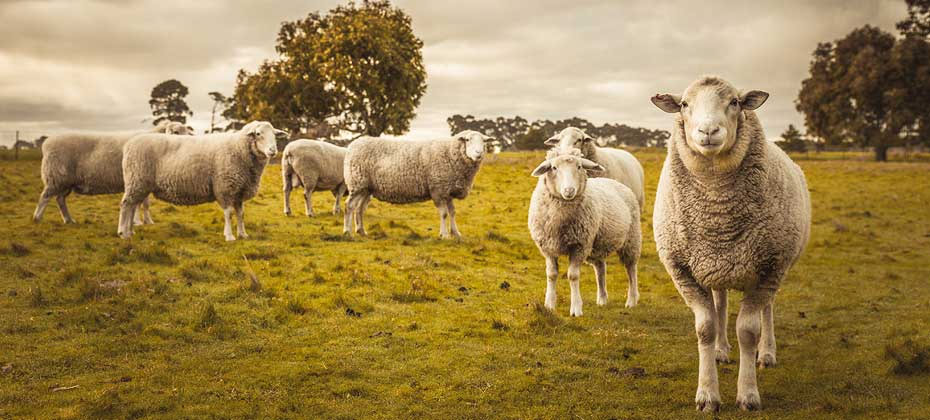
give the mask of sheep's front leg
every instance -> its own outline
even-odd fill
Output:
[[[729,354],[731,346],[728,340],[728,325],[727,302],[728,292],[724,289],[722,290],[713,290],[713,295],[717,320],[716,353],[716,361],[723,363],[730,363]]]
[[[606,261],[601,260],[595,263],[594,265],[596,277],[596,280],[598,288],[597,305],[604,305],[607,303],[608,295],[606,289]]]
[[[244,224],[244,205],[242,202],[238,202],[235,206],[236,216],[237,214],[238,229],[237,233],[238,233],[239,238],[245,239],[249,237],[249,236],[246,232]]]
[[[558,256],[546,256],[546,265],[547,285],[545,299],[545,307],[551,310],[555,310],[557,302],[556,284],[558,276]]]
[[[447,201],[438,199],[433,201],[438,209],[440,220],[440,231],[439,235],[441,239],[446,239],[449,237],[448,228],[447,226],[449,217],[449,212],[448,208]]]
[[[737,332],[739,344],[740,358],[737,391],[737,404],[741,410],[756,410],[761,408],[761,401],[758,389],[756,370],[756,353],[760,338],[761,330],[761,313],[766,304],[760,302],[749,292],[742,302],[737,319]]]
[[[457,239],[461,239],[462,237],[457,227],[455,216],[455,210],[454,206],[453,199],[450,198],[447,202],[447,206],[449,215],[451,234]]]
[[[223,207],[224,219],[225,223],[224,228],[224,236],[226,241],[235,241],[236,239],[233,234],[232,227],[232,220],[231,220],[234,209],[232,206]]]
[[[34,212],[33,219],[34,222],[39,222],[42,218],[45,210],[47,206],[53,195],[52,191],[46,187],[41,194],[36,208]]]
[[[580,270],[583,259],[578,255],[572,255],[569,259],[569,266],[567,272],[571,294],[571,299],[570,316],[582,316],[582,300],[580,292]]]
[[[352,235],[352,226],[354,219],[354,214],[357,208],[360,195],[356,192],[350,192],[348,197],[346,201],[346,207],[344,215],[344,226],[343,235],[348,236]]]
[[[305,205],[305,214],[309,217],[316,217],[312,207],[312,197],[313,189],[306,186],[304,191]]]
[[[136,209],[139,203],[138,202],[134,202],[127,191],[121,201],[120,206],[120,212],[118,224],[118,235],[124,239],[129,239],[133,233],[133,222]]]
[[[761,367],[766,368],[774,367],[776,364],[776,345],[774,331],[774,317],[773,300],[763,308],[762,313],[761,337],[758,349],[758,362]]]
[[[720,402],[719,384],[716,366],[715,347],[717,322],[715,308],[711,292],[697,283],[686,267],[675,267],[669,270],[678,291],[694,314],[695,320],[695,329],[698,341],[699,363],[698,385],[695,396],[696,409],[705,412],[719,412]]]

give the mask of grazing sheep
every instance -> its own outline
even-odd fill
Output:
[[[629,187],[636,197],[640,207],[644,206],[644,171],[638,160],[630,152],[620,149],[597,147],[594,143],[593,138],[576,127],[567,127],[544,143],[566,151],[573,149],[581,150],[583,157],[599,164],[606,169],[600,174],[590,174],[593,176],[611,178]]]
[[[290,143],[284,148],[281,161],[282,176],[284,197],[284,215],[291,216],[290,195],[292,189],[299,186],[304,188],[306,216],[314,216],[311,201],[311,194],[316,190],[330,190],[335,198],[333,213],[337,214],[341,211],[340,202],[346,191],[344,176],[343,163],[348,149],[322,141],[299,139]]]
[[[641,249],[640,207],[630,188],[610,178],[588,178],[588,171],[604,171],[602,166],[581,156],[581,150],[574,149],[568,153],[561,149],[549,151],[547,159],[531,173],[539,179],[530,202],[528,224],[531,236],[546,260],[547,284],[545,306],[550,309],[556,309],[556,280],[558,276],[558,257],[566,254],[569,258],[568,277],[571,289],[570,316],[582,316],[582,301],[579,289],[580,266],[584,261],[594,266],[598,288],[597,305],[606,305],[606,258],[616,252],[626,269],[629,281],[626,308],[635,306],[639,298],[636,268]]]
[[[775,365],[775,342],[773,320],[773,300],[782,280],[801,254],[809,239],[811,215],[809,194],[803,172],[784,152],[766,139],[754,111],[766,101],[768,94],[757,90],[741,92],[724,80],[714,77],[702,77],[690,85],[682,96],[659,94],[651,102],[667,113],[678,113],[659,183],[654,211],[654,233],[659,257],[686,303],[694,311],[699,348],[699,375],[696,402],[698,410],[717,411],[721,402],[715,361],[727,361],[730,347],[726,337],[726,296],[728,288],[744,292],[737,321],[740,356],[737,402],[742,410],[760,409],[760,400],[756,379],[756,361],[764,367]]]
[[[363,215],[372,196],[382,201],[401,204],[426,201],[432,199],[440,213],[440,238],[450,238],[450,233],[457,238],[461,237],[456,224],[453,199],[463,199],[468,195],[490,138],[479,132],[467,130],[446,139],[427,141],[393,140],[368,137],[358,139],[349,145],[344,167],[346,184],[349,192],[344,219],[344,235],[351,235],[353,216],[357,233],[364,236]]]
[[[238,220],[238,237],[247,238],[243,220],[243,203],[257,194],[262,172],[269,159],[277,153],[276,134],[286,134],[272,127],[270,123],[255,120],[236,132],[195,136],[191,139],[183,139],[176,136],[153,134],[136,136],[127,143],[124,149],[122,165],[126,188],[120,207],[118,234],[124,238],[132,237],[132,218],[137,204],[150,194],[161,200],[180,205],[192,205],[215,201],[223,208],[225,221],[224,236],[227,241],[234,241],[231,225],[231,215],[234,210]]]
[[[74,223],[66,203],[66,198],[72,191],[83,195],[114,194],[123,192],[123,179],[121,166],[123,145],[133,136],[143,133],[187,134],[187,127],[178,122],[164,122],[147,131],[135,132],[100,133],[72,133],[52,136],[43,143],[42,150],[41,177],[45,186],[41,194],[33,216],[34,222],[39,222],[51,198],[56,197],[64,223]],[[138,219],[137,223],[153,223],[149,210],[149,201],[147,197],[141,204],[144,215],[144,222]]]

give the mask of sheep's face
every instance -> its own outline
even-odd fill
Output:
[[[262,121],[255,121],[246,125],[243,129],[248,137],[253,151],[257,154],[263,154],[269,158],[274,157],[277,153],[277,143],[276,136],[281,135],[286,135],[286,132],[274,128],[270,123]]]
[[[564,152],[567,152],[574,148],[575,149],[584,150],[585,146],[590,144],[594,139],[590,136],[580,129],[573,127],[568,127],[545,141],[545,144],[553,147]]]
[[[599,164],[574,154],[560,155],[548,159],[541,164],[533,171],[532,175],[537,177],[544,176],[544,183],[549,194],[554,197],[567,201],[571,201],[583,194],[586,187],[589,171],[605,170]]]
[[[466,156],[473,161],[479,161],[483,156],[486,150],[486,146],[491,142],[491,138],[479,132],[471,130],[465,130],[453,136],[464,144],[464,151]]]
[[[172,121],[168,123],[165,127],[165,133],[171,135],[186,135],[190,134],[188,127],[181,123]]]
[[[680,113],[684,128],[685,139],[689,148],[705,156],[712,156],[728,151],[736,141],[737,131],[742,120],[744,110],[755,110],[763,104],[768,97],[768,93],[755,90],[741,93],[726,81],[715,77],[702,77],[690,85],[682,96],[667,94],[660,94],[653,97],[652,102],[663,111],[671,113]]]

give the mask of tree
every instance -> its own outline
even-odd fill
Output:
[[[168,120],[182,123],[186,123],[187,117],[192,116],[192,113],[184,99],[189,93],[188,88],[178,81],[174,79],[170,79],[159,84],[154,87],[151,93],[151,98],[149,102],[154,118],[153,125],[157,125],[163,121]]]
[[[892,83],[889,64],[896,41],[894,36],[877,28],[868,25],[854,30],[844,38],[832,43],[820,43],[816,49],[810,67],[810,76],[802,82],[802,88],[796,103],[797,109],[805,115],[805,124],[809,133],[824,139],[830,144],[856,143],[874,148],[876,159],[880,161],[886,160],[887,148],[897,144],[901,126],[893,121],[893,109],[889,104],[886,92],[896,88]]]
[[[253,74],[240,70],[230,107],[223,115],[238,122],[254,119],[263,119],[288,129],[302,133],[325,122],[339,129],[360,135],[402,134],[407,131],[426,88],[426,75],[422,60],[422,41],[413,34],[410,17],[387,1],[365,1],[359,4],[352,2],[334,9],[327,14],[311,13],[304,19],[283,23],[278,34],[276,49],[280,56],[277,60],[267,61]]]
[[[912,37],[925,38],[930,37],[930,0],[906,0],[908,13],[908,17],[904,20],[896,24],[897,29],[906,37]]]
[[[229,100],[226,96],[219,92],[214,91],[207,93],[214,102],[211,112],[210,126],[207,133],[211,133],[222,130],[216,125],[216,118],[218,107],[221,113],[228,107]]]
[[[786,130],[781,136],[781,141],[775,143],[780,147],[787,152],[796,152],[803,153],[807,151],[807,146],[802,134],[793,124],[790,124]]]
[[[553,135],[537,128],[531,128],[526,132],[516,137],[513,148],[517,150],[539,150],[546,149],[545,141]]]

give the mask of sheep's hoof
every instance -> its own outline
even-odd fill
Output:
[[[758,357],[757,362],[760,368],[772,368],[776,366],[776,359],[774,353],[760,353]]]
[[[63,223],[66,224],[76,224],[76,223],[73,219],[69,218],[68,219],[64,219]]]
[[[142,226],[146,223],[145,222],[140,220],[137,220],[133,222],[134,227],[135,226]]]
[[[225,238],[226,241],[229,242],[234,241],[236,240],[235,236],[230,235],[226,235]]]
[[[696,410],[711,413],[715,413],[719,412],[721,403],[718,395],[713,395],[709,392],[699,390],[695,400],[696,404]]]
[[[628,298],[625,304],[626,309],[627,308],[632,308],[636,306],[638,302],[638,295],[634,295],[636,296],[628,296]]]
[[[730,363],[729,353],[731,348],[727,347],[725,348],[719,347],[715,349],[716,356],[715,358],[718,363]]]
[[[288,217],[292,216],[292,212],[288,210],[285,210],[284,213],[285,216]]]
[[[243,232],[242,233],[238,233],[240,234],[238,235],[240,239],[248,239],[250,237],[247,233]]]
[[[606,294],[602,295],[598,295],[597,300],[597,304],[598,306],[602,306],[607,304],[608,298]],[[627,306],[629,306],[629,302],[628,300]]]
[[[754,391],[755,392],[750,392],[745,395],[737,395],[737,403],[740,409],[744,411],[753,411],[761,409],[761,401],[760,397],[758,393]]]
[[[570,316],[574,317],[578,317],[582,316],[582,310],[579,306],[579,308],[572,308],[570,311]]]
[[[310,212],[306,214],[308,218],[313,218],[315,217],[315,213],[311,212]]]

